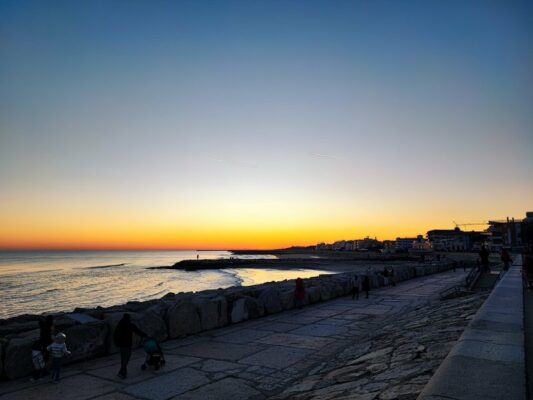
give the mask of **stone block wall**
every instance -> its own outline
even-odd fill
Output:
[[[64,359],[65,364],[113,353],[117,351],[113,343],[113,333],[117,323],[125,312],[129,312],[134,323],[148,335],[160,341],[178,338],[264,316],[277,313],[294,308],[294,280],[289,280],[245,287],[235,287],[191,293],[168,294],[158,300],[152,300],[145,302],[130,302],[123,305],[104,308],[98,307],[94,309],[77,309],[72,313],[62,313],[54,314],[55,330],[63,332],[67,335],[67,345],[72,354]],[[40,315],[25,315],[5,320],[0,320],[0,372],[2,379],[16,379],[30,374],[32,370],[31,351],[32,343],[39,338],[38,322]],[[343,273],[327,275],[304,279],[307,294],[304,305],[325,301],[350,294],[351,289],[351,280],[353,275],[369,275],[372,289],[384,284],[377,273],[373,270],[365,273]],[[430,264],[410,264],[394,266],[395,280],[399,282],[416,277],[452,269],[452,262],[441,262]],[[140,339],[134,334],[134,346],[140,346]],[[384,265],[380,265],[375,271],[382,271]]]

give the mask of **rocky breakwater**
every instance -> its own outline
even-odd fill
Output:
[[[117,352],[112,340],[112,333],[118,321],[125,312],[130,313],[133,320],[141,330],[160,341],[181,337],[256,318],[294,308],[294,281],[283,281],[244,287],[236,287],[192,293],[168,294],[160,299],[143,302],[130,302],[123,305],[104,308],[98,307],[94,309],[77,309],[70,313],[54,313],[55,330],[63,332],[67,335],[67,345],[73,354],[65,358],[66,364]],[[30,374],[32,370],[31,353],[31,346],[39,337],[38,321],[41,316],[33,315],[23,315],[5,320],[0,320],[0,370],[2,379],[16,379]],[[307,291],[307,295],[303,305],[328,300],[349,294],[351,290],[351,280],[354,273],[340,273],[342,274],[324,275],[304,280]],[[394,266],[395,276],[398,282],[451,269],[454,265],[451,261],[427,264],[410,264]],[[375,288],[383,285],[383,278],[373,270],[364,273],[370,276],[371,287]],[[138,346],[141,342],[137,339],[134,345]]]

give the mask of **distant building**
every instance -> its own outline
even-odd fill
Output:
[[[396,252],[396,241],[394,240],[384,240],[382,243],[382,252],[385,253],[392,253]]]
[[[346,240],[345,243],[344,250],[347,251],[354,251],[355,249],[355,241],[351,240]]]
[[[422,235],[418,235],[415,241],[413,242],[412,247],[413,250],[422,251],[431,251],[432,249],[432,245],[430,241],[425,239]]]
[[[376,249],[381,247],[381,242],[379,242],[376,237],[373,239],[369,237],[366,237],[363,239],[353,241],[355,242],[355,249],[358,250],[369,250]]]
[[[406,251],[412,248],[413,247],[413,243],[417,240],[417,237],[411,237],[403,238],[397,237],[395,242],[395,246],[396,250],[402,251]]]
[[[331,250],[332,248],[330,244],[322,243],[320,243],[316,245],[315,249],[320,251],[321,250]]]
[[[428,239],[432,245],[433,249],[437,251],[450,251],[459,252],[476,250],[484,243],[488,240],[489,236],[486,232],[478,232],[474,231],[466,232],[457,227],[454,229],[437,229],[428,231],[427,234]]]
[[[522,221],[515,221],[514,218],[508,219],[502,221],[500,220],[489,221],[489,228],[486,230],[491,234],[490,241],[491,250],[498,251],[503,247],[518,247],[522,246],[522,232],[521,234]]]
[[[346,245],[346,241],[345,240],[341,240],[333,243],[332,248],[334,250],[338,251],[345,250]]]

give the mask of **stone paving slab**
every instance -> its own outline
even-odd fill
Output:
[[[2,395],[8,393],[17,391],[36,386],[51,384],[50,381],[50,377],[49,375],[39,380],[34,382],[27,377],[12,381],[0,382],[0,398],[3,400]],[[81,374],[84,372],[77,368],[67,368],[61,371],[61,378],[64,379],[76,375]]]
[[[323,320],[317,321],[316,324],[324,325],[343,326],[349,324],[350,322],[349,320],[338,318],[332,317],[334,318],[327,318]]]
[[[281,332],[287,332],[297,328],[303,326],[303,324],[299,324],[282,322],[275,321],[273,322],[268,322],[257,327],[257,329],[266,330],[264,331]]]
[[[523,343],[519,345],[507,345],[475,340],[460,340],[450,353],[450,356],[454,356],[458,355],[468,357],[475,357],[484,360],[507,362],[510,362],[520,364],[525,364]]]
[[[332,343],[335,339],[327,338],[323,338],[307,336],[298,335],[289,333],[274,333],[257,341],[263,344],[293,347],[297,348],[314,349],[319,349]]]
[[[170,353],[203,358],[210,358],[222,360],[233,361],[241,359],[243,357],[262,350],[262,347],[249,345],[216,342],[208,340],[177,348],[169,351]]]
[[[250,384],[243,380],[232,378],[227,378],[202,387],[193,391],[175,397],[171,400],[244,400],[261,399],[265,397],[258,391],[253,388]]]
[[[209,383],[209,380],[205,373],[189,368],[183,368],[170,373],[129,386],[124,389],[126,393],[146,399],[151,400],[166,400],[183,393]]]
[[[238,331],[227,334],[221,336],[217,336],[216,339],[218,341],[232,343],[236,343],[238,344],[243,343],[247,344],[270,334],[268,331],[261,330],[255,329],[243,329]]]
[[[461,340],[475,340],[484,342],[488,342],[498,344],[502,344],[520,346],[523,344],[523,336],[521,332],[506,332],[508,331],[497,332],[490,330],[486,330],[470,329],[464,333]]]
[[[313,310],[312,313],[307,310],[295,315],[299,316],[312,317],[312,318],[321,317],[323,318],[330,317],[337,315],[346,310],[344,309],[332,309],[318,308],[320,309]]]
[[[42,385],[35,386],[12,393],[1,396],[1,400],[41,400],[45,399],[76,400],[84,400],[92,398],[96,396],[111,392],[120,386],[115,383],[102,379],[85,375],[78,374],[61,380],[60,384],[55,384],[51,383]]]
[[[286,313],[282,313],[276,320],[278,322],[282,322],[298,324],[307,324],[314,323],[324,318],[314,316],[310,314],[304,315],[282,315]]]
[[[92,400],[138,400],[138,398],[122,393],[118,392],[114,392],[108,394],[91,399]],[[59,400],[61,399],[56,399]]]
[[[330,325],[317,322],[316,324],[312,324],[301,327],[294,330],[289,333],[293,334],[306,336],[327,337],[341,335],[348,332],[348,328],[344,326]]]
[[[145,357],[134,359],[136,360],[131,360],[128,366],[128,377],[124,380],[118,377],[117,374],[120,368],[120,362],[115,356],[115,363],[98,369],[94,369],[87,372],[88,374],[99,377],[112,380],[119,383],[131,384],[142,380],[146,380],[150,375],[154,377],[176,369],[181,368],[201,360],[193,357],[171,355],[167,354],[165,357],[166,364],[160,370],[155,371],[153,367],[148,367],[147,370],[142,370],[141,365],[145,362]]]
[[[253,355],[240,360],[241,363],[247,364],[264,366],[275,369],[284,369],[298,362],[313,352],[309,349],[281,347],[271,347]]]
[[[216,360],[207,360],[202,363],[201,370],[207,372],[227,372],[231,373],[235,371],[241,370],[246,367],[241,364],[239,364],[232,362]]]

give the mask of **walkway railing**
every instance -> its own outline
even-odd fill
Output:
[[[471,289],[475,284],[481,273],[481,269],[480,266],[473,266],[465,279],[465,285],[467,289]]]

